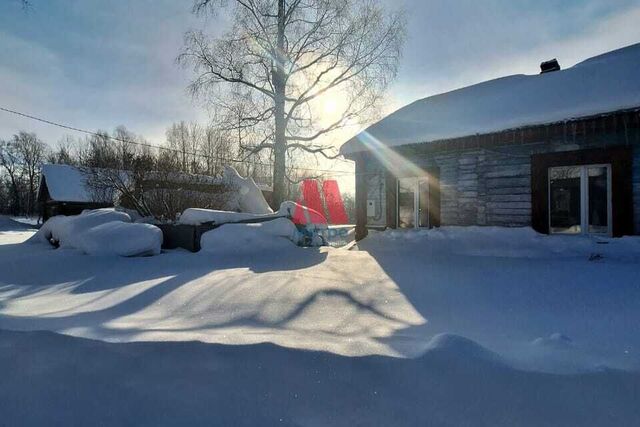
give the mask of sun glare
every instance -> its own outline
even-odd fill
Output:
[[[335,98],[332,97],[327,99],[324,102],[323,108],[323,112],[324,114],[329,116],[334,115],[337,111],[338,107],[338,103]]]

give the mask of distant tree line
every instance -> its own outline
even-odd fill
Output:
[[[16,215],[21,214],[33,215],[36,210],[35,204],[40,168],[47,154],[47,147],[34,133],[20,132],[8,140],[0,140],[0,167],[2,171],[0,175],[0,211]]]
[[[92,135],[83,137],[65,136],[53,146],[47,145],[34,133],[20,132],[5,140],[0,139],[0,213],[4,214],[34,216],[38,214],[37,195],[41,166],[45,163],[73,165],[87,171],[94,192],[116,191],[126,198],[133,209],[146,216],[171,217],[185,206],[220,208],[216,201],[206,201],[193,192],[160,191],[146,192],[146,198],[141,197],[143,190],[139,182],[161,182],[175,179],[178,173],[184,183],[184,176],[199,176],[192,181],[195,187],[204,185],[203,176],[220,177],[226,166],[233,166],[243,176],[250,176],[258,183],[271,184],[271,160],[266,152],[257,153],[246,150],[242,144],[242,138],[247,136],[221,129],[213,124],[204,126],[196,122],[179,121],[167,128],[165,145],[157,148],[123,126],[119,126],[111,132],[99,131]],[[290,165],[287,199],[297,200],[299,193],[299,182],[308,177],[321,178]],[[127,171],[134,180],[123,180],[118,171]],[[98,174],[95,170],[104,171]]]

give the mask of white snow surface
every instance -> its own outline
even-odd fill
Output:
[[[621,110],[640,107],[640,43],[590,58],[565,70],[534,75],[514,75],[496,79],[416,101],[398,110],[371,126],[343,145],[340,150],[343,155],[361,151],[417,143],[424,143],[479,134],[484,134],[526,126],[558,122]]]
[[[178,220],[178,224],[193,225],[198,225],[210,222],[219,224],[226,223],[230,223],[247,220],[258,219],[264,219],[270,217],[276,218],[281,213],[279,212],[267,214],[259,214],[240,212],[218,210],[199,208],[188,208],[183,211]],[[284,214],[280,216],[286,216]]]
[[[178,223],[188,225],[198,225],[209,222],[218,223],[238,222],[239,221],[260,218],[269,214],[257,214],[241,212],[228,211],[198,208],[188,208],[181,214],[178,220]]]
[[[301,238],[300,234],[294,224],[288,218],[278,218],[270,221],[255,223],[226,224],[205,233],[201,236],[200,246],[203,251],[219,254],[225,256],[232,254],[250,253],[259,254],[263,252],[274,252],[290,250],[292,245],[297,245]]]
[[[80,215],[68,216],[55,216],[46,221],[34,236],[29,239],[31,243],[44,243],[57,242],[61,248],[72,249],[78,249],[86,254],[98,255],[140,256],[160,254],[162,239],[162,233],[159,228],[150,224],[132,223],[128,213],[117,211],[111,208],[93,210],[85,210]]]
[[[168,251],[154,257],[85,256],[78,252],[18,242],[33,236],[33,231],[8,219],[0,221],[0,412],[6,423],[86,425],[92,423],[154,425],[182,424],[287,425],[398,425],[587,426],[634,425],[640,415],[640,334],[636,333],[640,318],[640,238],[615,239],[574,236],[542,236],[529,229],[443,227],[439,230],[372,233],[353,250],[297,247],[289,242],[278,249],[243,252]]]
[[[189,225],[198,225],[209,222],[218,223],[226,223],[254,219],[263,219],[267,217],[274,217],[278,216],[291,218],[295,216],[306,224],[313,224],[320,228],[327,228],[327,223],[326,219],[315,214],[307,207],[292,201],[283,201],[277,212],[261,213],[253,213],[229,211],[207,209],[201,208],[191,208],[185,209],[179,218],[178,223]]]
[[[115,255],[127,257],[132,256],[147,256],[160,254],[163,237],[162,231],[157,227],[151,224],[112,221],[87,229],[81,236],[81,242],[79,249],[88,254],[93,255]]]

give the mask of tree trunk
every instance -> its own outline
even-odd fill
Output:
[[[273,200],[274,208],[278,208],[281,202],[284,201],[285,191],[286,151],[285,92],[286,94],[286,86],[283,57],[284,43],[285,17],[285,0],[278,0],[278,23],[276,60],[273,69],[273,73],[275,120],[274,161],[273,172]]]

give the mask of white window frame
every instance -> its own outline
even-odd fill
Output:
[[[612,193],[611,170],[611,164],[585,164],[583,165],[571,165],[553,166],[548,168],[547,179],[547,187],[548,198],[547,203],[548,229],[550,234],[571,235],[603,235],[612,236]],[[580,168],[580,214],[581,220],[580,229],[580,233],[553,232],[551,225],[551,175],[549,171],[556,168]],[[607,217],[608,221],[606,233],[589,233],[589,211],[588,172],[588,168],[606,167],[607,173]]]
[[[430,180],[428,175],[412,177],[404,177],[396,179],[396,205],[395,209],[396,217],[396,228],[400,228],[399,204],[400,182],[401,179],[408,180],[413,180],[412,184],[414,196],[413,198],[414,210],[414,229],[431,228],[431,219],[429,214],[430,208]],[[420,215],[421,211],[420,206],[420,184],[421,180],[425,182],[427,186],[426,191],[427,197],[426,201],[427,217],[427,225],[420,225]]]

